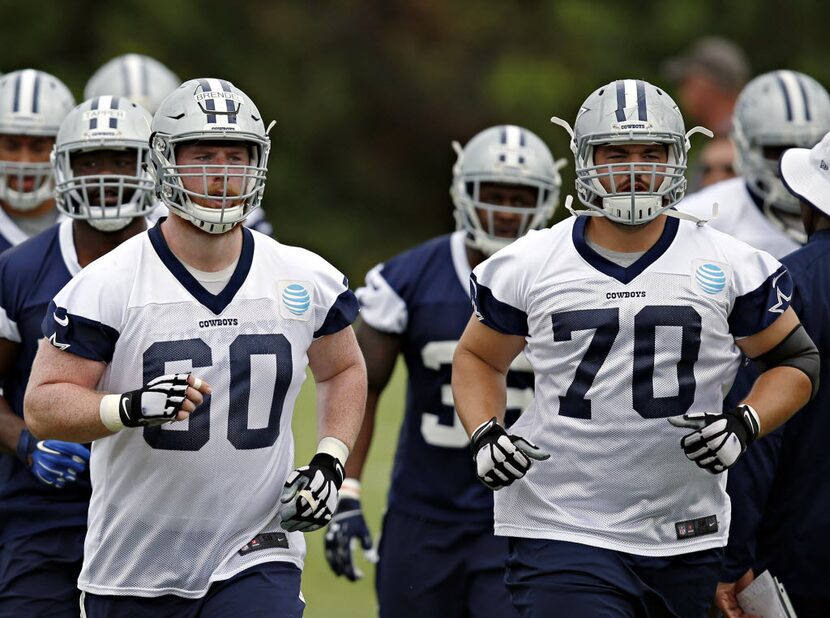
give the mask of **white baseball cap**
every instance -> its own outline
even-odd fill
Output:
[[[780,172],[783,183],[790,192],[801,200],[830,217],[830,132],[811,149],[803,148],[792,148],[785,151],[780,160]]]

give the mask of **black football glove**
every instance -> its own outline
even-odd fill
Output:
[[[489,421],[483,424],[476,429],[471,438],[471,447],[479,480],[490,489],[496,491],[511,484],[524,476],[534,460],[542,461],[549,458],[549,455],[524,438],[508,434],[498,423],[495,416]]]
[[[308,465],[299,468],[291,472],[286,480],[280,500],[282,504],[281,515],[281,525],[287,531],[311,532],[325,526],[331,519],[338,506],[338,491],[344,479],[344,468],[338,459],[328,453],[317,453]]]
[[[354,552],[359,544],[362,548],[364,556],[369,562],[377,562],[377,555],[373,547],[371,535],[363,515],[359,499],[347,496],[345,483],[340,492],[342,496],[337,509],[328,526],[325,537],[325,553],[326,559],[333,572],[337,575],[346,577],[350,581],[356,581],[362,578],[363,574],[354,562]]]
[[[687,457],[701,467],[714,474],[719,474],[734,464],[750,443],[758,437],[760,430],[760,422],[756,411],[749,405],[743,404],[724,413],[695,412],[667,418],[672,425],[679,427],[697,429],[682,438],[681,445]]]
[[[180,373],[161,376],[150,381],[143,388],[121,394],[119,402],[119,415],[121,421],[125,427],[155,426],[174,421],[185,400],[189,373]]]

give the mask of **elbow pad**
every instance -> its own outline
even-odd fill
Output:
[[[762,372],[775,367],[786,366],[798,369],[807,375],[812,384],[811,401],[815,396],[819,387],[820,356],[817,348],[803,326],[799,324],[777,345],[767,352],[753,359],[758,368]]]

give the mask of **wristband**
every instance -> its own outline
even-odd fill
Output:
[[[349,499],[358,500],[360,499],[361,485],[360,481],[354,478],[346,478],[340,488],[340,495],[341,499]]]
[[[99,413],[101,421],[108,430],[114,433],[124,429],[119,410],[121,395],[117,394],[110,394],[104,396],[100,402]]]
[[[350,451],[346,444],[337,438],[328,436],[321,439],[318,445],[317,454],[327,454],[333,457],[339,461],[341,466],[344,466]]]

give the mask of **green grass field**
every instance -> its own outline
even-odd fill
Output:
[[[306,535],[308,548],[302,582],[302,591],[307,604],[304,618],[330,618],[334,616],[346,616],[353,618],[377,616],[377,609],[374,591],[374,567],[362,560],[362,553],[358,550],[359,564],[366,577],[354,583],[333,574],[326,563],[323,550],[324,529]],[[391,467],[403,410],[406,372],[403,363],[399,363],[388,386],[380,400],[373,443],[363,475],[361,500],[368,526],[372,532],[373,540],[377,542],[381,519],[385,506]],[[317,444],[314,399],[314,382],[309,374],[298,400],[293,419],[297,465],[305,465],[314,453]]]

